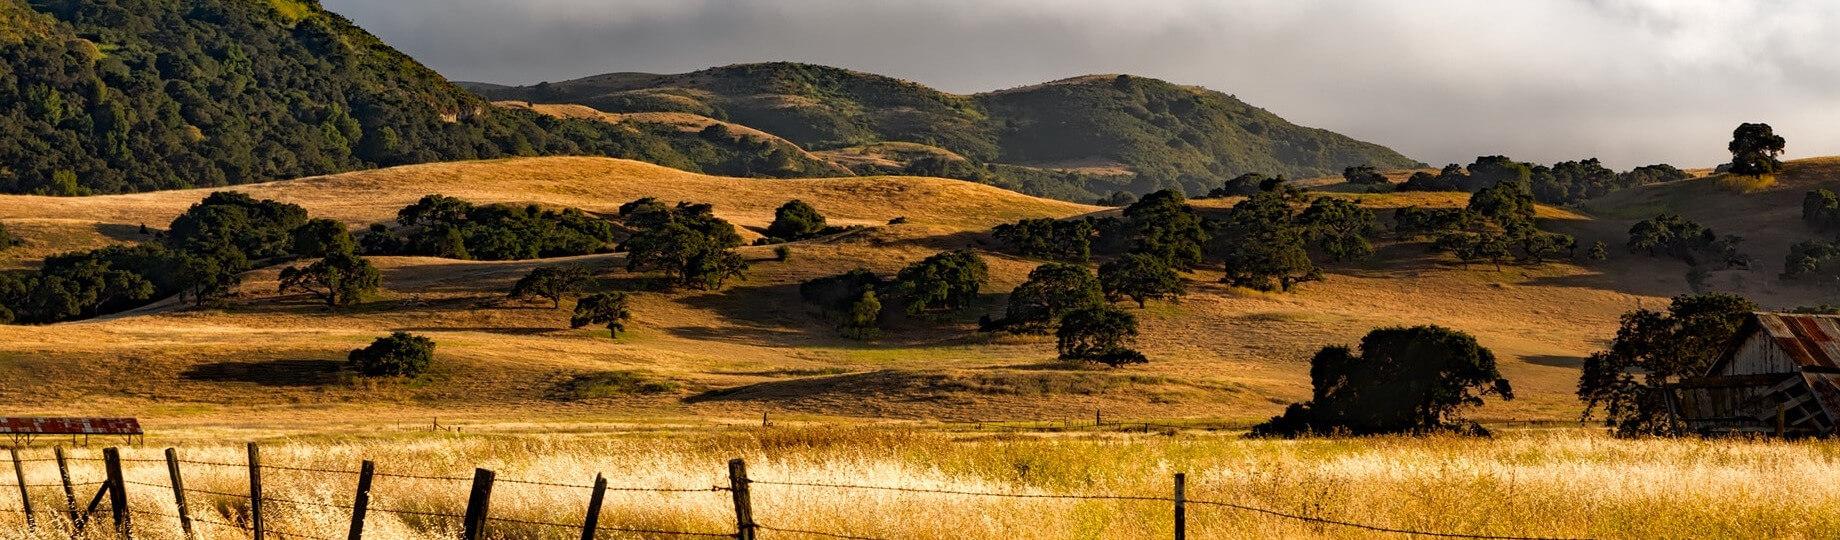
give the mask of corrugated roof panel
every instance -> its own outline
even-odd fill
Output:
[[[1789,357],[1793,361],[1802,366],[1840,367],[1840,318],[1830,316],[1766,313],[1758,313],[1757,320],[1761,326]]]

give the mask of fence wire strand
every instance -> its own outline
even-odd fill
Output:
[[[962,495],[1007,498],[1045,499],[1086,500],[1162,501],[1173,502],[1173,498],[1165,497],[1122,495],[1043,494],[1001,493],[890,486],[880,486],[802,482],[771,481],[750,479],[750,484],[848,489],[918,493]]]
[[[780,528],[756,523],[755,527],[762,530],[795,534],[801,534],[805,535],[846,540],[884,540],[878,537],[859,536],[848,534],[785,528]]]
[[[976,491],[895,486],[765,480],[751,479],[747,483],[761,485],[1023,499],[1132,501],[1174,503],[1174,497],[1129,495],[980,492]],[[1370,532],[1442,538],[1459,538],[1483,540],[1563,540],[1555,537],[1477,534],[1428,531],[1376,525],[1283,511],[1224,501],[1185,499],[1187,505],[1227,508],[1303,522],[1352,528]],[[882,540],[876,537],[779,527],[756,523],[754,527],[763,531],[848,540]],[[631,533],[719,538],[732,537],[733,533],[714,533],[606,526],[597,526],[596,530]],[[672,493],[717,492],[732,490],[727,485],[706,488],[606,487],[606,491]],[[354,507],[348,505],[265,497],[261,502],[352,511]],[[595,486],[589,485],[504,478],[494,480],[498,483],[592,490]],[[463,482],[474,480],[468,477],[375,472],[373,476],[406,479]],[[488,521],[557,528],[578,529],[581,525],[503,517],[487,517]],[[393,514],[455,519],[464,518],[461,514],[389,508],[369,508],[373,511]],[[362,474],[351,470],[262,464],[261,469],[336,474]],[[183,492],[246,499],[251,495],[184,487]],[[246,468],[248,464],[180,459],[180,463],[208,466]],[[194,516],[194,522],[249,531],[248,527]],[[124,484],[172,491],[169,485],[121,479]],[[331,540],[327,538],[298,533],[272,531],[277,537]],[[129,508],[128,513],[176,519],[177,515]],[[121,462],[144,463],[167,463],[166,459],[122,458]],[[26,488],[62,487],[63,483],[25,483]],[[67,457],[67,461],[105,462],[102,458]],[[74,486],[104,485],[107,481],[82,481],[68,484]],[[0,508],[0,513],[25,514],[22,509]],[[51,458],[21,458],[21,462],[55,461]],[[19,488],[20,484],[0,484],[0,489]],[[57,512],[39,512],[48,515],[62,515]]]
[[[1185,500],[1187,504],[1230,508],[1307,522],[1348,527],[1377,532],[1433,537],[1491,540],[1569,540],[1565,538],[1525,536],[1497,535],[1479,535],[1475,534],[1435,532],[1378,526],[1285,512],[1240,504],[1217,501],[1195,500]]]

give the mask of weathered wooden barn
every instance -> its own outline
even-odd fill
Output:
[[[1755,433],[1774,434],[1780,430],[1786,436],[1832,436],[1835,432],[1835,420],[1840,418],[1840,316],[1773,313],[1754,313],[1747,319],[1704,376],[1683,379],[1674,385],[1673,397],[1679,413],[1691,428],[1705,434]]]

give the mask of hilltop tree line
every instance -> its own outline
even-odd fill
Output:
[[[613,223],[573,208],[556,210],[530,205],[491,204],[477,205],[461,199],[434,194],[398,211],[395,229],[380,222],[356,238],[363,253],[378,255],[417,255],[457,259],[510,260],[581,255],[611,251],[617,236]]]
[[[1605,195],[1612,192],[1655,183],[1685,179],[1691,175],[1668,164],[1648,165],[1621,172],[1608,169],[1596,158],[1556,163],[1550,166],[1515,161],[1506,156],[1479,156],[1468,167],[1450,163],[1436,173],[1418,171],[1396,187],[1400,191],[1444,191],[1475,192],[1506,182],[1525,183],[1536,201],[1548,204],[1570,204]],[[1352,183],[1360,178],[1370,185],[1379,185],[1385,178],[1376,179],[1370,174],[1348,178]]]

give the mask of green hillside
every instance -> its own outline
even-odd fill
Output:
[[[134,191],[243,183],[409,163],[538,154],[594,154],[635,158],[685,169],[732,174],[798,175],[804,166],[796,152],[689,134],[545,118],[528,112],[498,110],[310,0],[0,0],[0,151],[0,191],[63,194]]]
[[[1247,171],[1303,177],[1339,174],[1345,166],[1368,164],[1384,169],[1413,167],[1418,163],[1384,147],[1323,130],[1300,126],[1220,92],[1132,76],[1088,76],[1010,90],[971,95],[948,94],[913,82],[849,70],[796,63],[739,64],[676,75],[618,73],[524,87],[472,84],[468,87],[490,98],[587,105],[609,112],[678,111],[711,116],[768,131],[817,152],[890,141],[926,144],[966,157],[979,167],[945,169],[946,176],[972,179],[1059,198],[1093,198],[1117,189],[1141,193],[1174,186],[1199,194]],[[938,163],[927,163],[913,173],[939,174]]]

